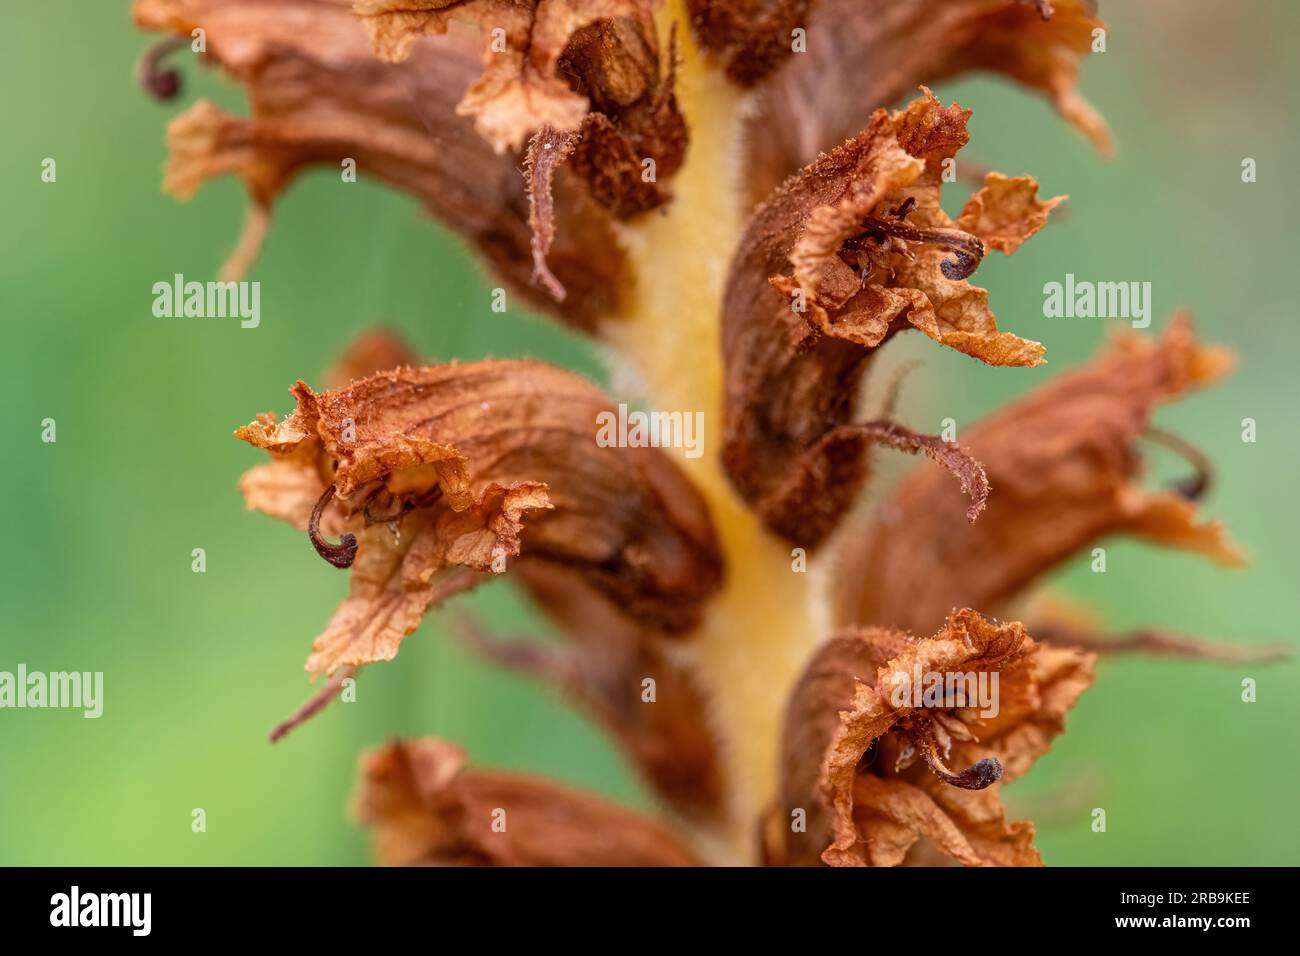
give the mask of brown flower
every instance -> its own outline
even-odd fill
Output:
[[[770,850],[774,862],[885,865],[902,864],[921,838],[966,865],[1041,865],[1032,843],[1033,825],[1007,822],[998,797],[999,783],[1021,776],[1063,728],[1063,715],[1092,681],[1092,655],[1033,642],[1020,623],[996,624],[969,610],[954,612],[932,637],[918,640],[896,629],[857,629],[838,634],[819,649],[795,688],[785,721],[781,810],[775,829],[783,836]],[[973,676],[979,681],[997,675],[991,712],[980,709],[965,683],[940,687],[933,700],[921,689],[920,675]]]
[[[968,430],[962,444],[984,466],[993,490],[987,511],[976,525],[966,525],[938,476],[920,471],[900,484],[863,525],[847,535],[839,569],[839,618],[842,623],[896,627],[923,633],[935,628],[954,607],[978,607],[990,613],[1004,613],[1035,579],[1109,534],[1132,534],[1159,544],[1198,552],[1228,567],[1244,563],[1218,521],[1199,522],[1193,499],[1179,490],[1148,491],[1141,486],[1141,443],[1157,405],[1214,382],[1232,366],[1230,354],[1195,341],[1188,316],[1175,316],[1158,342],[1132,334],[1119,338],[1105,355],[1088,365],[1061,376]]]
[[[306,667],[313,675],[333,673],[338,667],[391,659],[432,603],[475,583],[474,573],[503,572],[508,559],[521,553],[520,531],[526,520],[530,526],[526,556],[567,566],[616,600],[630,615],[671,632],[691,627],[701,602],[719,585],[720,563],[709,519],[702,502],[669,459],[653,448],[601,448],[595,440],[597,417],[608,405],[598,391],[573,374],[531,361],[488,361],[427,368],[398,368],[319,395],[300,382],[292,389],[299,407],[281,422],[269,414],[238,430],[236,436],[271,453],[274,461],[246,477],[243,487],[249,506],[307,528],[318,551],[338,567],[352,567],[352,590],[314,646]],[[323,542],[321,528],[345,533],[339,546]]]
[[[836,525],[866,479],[865,448],[875,442],[928,453],[955,472],[974,499],[972,519],[983,506],[988,486],[968,458],[946,442],[903,434],[899,428],[851,423],[855,389],[873,353],[898,330],[914,327],[936,341],[995,365],[1035,365],[1042,361],[1044,346],[998,330],[984,291],[965,281],[989,246],[1008,254],[1045,224],[1049,210],[1062,200],[1039,201],[1035,181],[991,175],[955,222],[938,205],[943,166],[968,140],[968,111],[944,106],[926,89],[924,97],[898,113],[877,112],[866,130],[787,181],[752,217],[731,268],[722,318],[727,391],[725,464],[738,489],[774,530],[799,545],[814,546]]]
[[[248,227],[227,271],[250,267],[277,198],[307,166],[346,164],[415,196],[529,303],[598,338],[616,361],[619,392],[705,423],[702,447],[674,456],[672,428],[600,440],[597,424],[614,404],[580,376],[527,359],[426,365],[390,335],[364,336],[316,390],[298,381],[289,416],[262,415],[235,434],[270,455],[240,482],[249,507],[293,523],[330,565],[351,570],[349,593],[314,644],[306,668],[327,681],[274,738],[321,710],[361,665],[392,658],[426,613],[491,575],[507,572],[564,636],[555,642],[501,638],[464,619],[456,633],[485,658],[541,679],[608,729],[653,790],[674,829],[554,784],[511,773],[467,768],[464,752],[436,739],[394,743],[364,758],[359,818],[377,831],[380,860],[395,864],[672,865],[698,862],[1039,864],[1031,823],[1007,821],[998,793],[1047,749],[1092,672],[1090,620],[1046,615],[1031,628],[1003,617],[1036,577],[1107,533],[1127,533],[1239,563],[1219,526],[1195,515],[1206,467],[1182,441],[1150,428],[1152,408],[1222,374],[1227,353],[1197,344],[1181,319],[1157,342],[1127,338],[1091,367],[1062,377],[974,429],[963,447],[907,428],[890,415],[861,416],[855,405],[879,348],[908,328],[994,367],[1039,365],[1045,345],[998,328],[986,291],[969,281],[989,251],[1013,254],[1064,198],[1039,198],[1036,180],[991,173],[955,218],[939,201],[968,139],[969,110],[942,104],[923,84],[974,68],[994,68],[1039,91],[1105,150],[1106,128],[1075,91],[1079,60],[1101,27],[1088,0],[443,0],[134,0],[140,25],[184,38],[202,27],[206,56],[248,89],[246,119],[199,101],[171,122],[165,188],[184,199],[214,175],[237,174],[251,197]],[[836,535],[871,474],[870,451],[878,445],[931,457],[959,481],[925,464],[858,528]],[[1166,492],[1141,488],[1139,440],[1182,447],[1198,467],[1198,478]],[[162,66],[178,43],[168,39],[141,59],[141,80],[160,98],[179,92],[179,74]],[[1117,646],[1186,651],[1186,642],[1152,631]],[[922,95],[895,112],[884,108],[919,87]]]
[[[304,169],[321,163],[338,170],[343,159],[353,159],[360,175],[373,177],[417,197],[430,213],[467,240],[516,292],[581,328],[590,328],[616,309],[627,268],[609,216],[589,200],[579,183],[560,182],[555,211],[560,231],[549,257],[550,268],[569,293],[562,305],[532,282],[528,194],[516,155],[498,153],[455,108],[480,68],[479,40],[460,29],[419,42],[399,65],[377,59],[347,0],[243,0],[234,4],[209,0],[135,0],[134,15],[140,26],[187,36],[197,27],[205,30],[207,56],[249,89],[250,117],[235,117],[204,100],[174,119],[167,135],[172,154],[164,178],[165,189],[180,198],[190,198],[207,179],[232,173],[244,181],[251,203],[245,236],[223,271],[235,278],[251,265],[261,244],[275,200]]]

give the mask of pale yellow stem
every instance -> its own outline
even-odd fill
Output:
[[[670,0],[660,20],[664,28],[675,19],[681,62],[677,92],[692,134],[685,164],[670,183],[674,198],[663,213],[650,213],[625,231],[624,240],[638,279],[622,314],[608,322],[606,338],[634,366],[655,410],[705,413],[704,455],[680,460],[710,505],[727,564],[727,581],[698,632],[685,644],[711,705],[711,717],[720,746],[729,805],[721,828],[696,834],[699,850],[717,863],[749,863],[755,861],[758,820],[776,795],[778,749],[784,707],[791,686],[810,651],[824,637],[810,574],[794,572],[790,546],[766,532],[732,489],[721,467],[723,381],[720,348],[721,301],[728,268],[744,223],[739,162],[743,96],[695,46],[682,0]]]

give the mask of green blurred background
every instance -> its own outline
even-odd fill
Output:
[[[302,667],[308,645],[345,590],[346,576],[325,567],[298,532],[244,510],[235,481],[259,456],[229,434],[259,411],[290,409],[286,388],[299,375],[313,381],[363,326],[390,323],[433,358],[533,355],[601,375],[593,349],[533,315],[492,313],[478,267],[406,198],[364,181],[346,187],[328,170],[308,175],[287,193],[253,275],[262,282],[262,327],[246,332],[235,321],[154,319],[150,286],[176,273],[211,278],[241,228],[243,187],[223,179],[182,205],[160,193],[164,124],[198,95],[243,110],[240,92],[180,57],[187,84],[179,102],[157,106],[134,87],[132,63],[149,41],[134,31],[124,2],[9,5],[0,39],[4,95],[0,288],[6,509],[0,669],[105,671],[105,716],[91,721],[72,711],[0,710],[0,862],[7,864],[354,864],[368,861],[365,834],[347,818],[358,751],[395,734],[437,734],[468,745],[477,762],[539,771],[644,807],[648,799],[602,734],[536,687],[465,657],[430,618],[393,661],[365,671],[356,704],[338,705],[273,748],[265,734],[310,693]],[[1110,541],[1108,573],[1096,576],[1079,560],[1055,579],[1118,629],[1151,624],[1239,643],[1297,639],[1297,472],[1293,221],[1297,61],[1289,54],[1300,18],[1289,3],[1103,2],[1111,27],[1107,52],[1086,62],[1082,88],[1114,126],[1120,153],[1105,163],[1040,100],[991,77],[939,85],[938,95],[976,109],[966,158],[1011,174],[1034,172],[1047,194],[1069,192],[1068,214],[1010,260],[992,256],[979,271],[1005,328],[1048,343],[1050,367],[1002,371],[911,341],[890,350],[926,362],[909,380],[904,420],[935,431],[948,415],[963,425],[1096,350],[1105,332],[1099,321],[1042,318],[1042,283],[1065,277],[1153,282],[1157,329],[1176,305],[1194,306],[1202,335],[1237,349],[1242,369],[1223,386],[1160,413],[1159,422],[1200,444],[1218,464],[1219,482],[1206,506],[1254,556],[1249,570],[1223,573],[1191,557]],[[1007,799],[1038,818],[1044,858],[1054,864],[1300,864],[1299,664],[1249,666],[1125,658],[1108,661],[1053,750]],[[507,584],[493,584],[468,599],[496,627],[539,632]],[[1088,808],[1107,809],[1108,833],[1090,832]],[[1258,703],[1240,702],[1242,676],[1259,680]],[[1241,183],[1241,159],[1257,159],[1259,182]],[[1242,418],[1258,420],[1258,443],[1241,443]],[[57,444],[39,441],[43,418],[57,419]],[[43,158],[57,159],[58,183],[40,182]],[[191,573],[191,550],[206,548],[207,573]],[[207,811],[207,833],[190,832],[194,807]],[[1176,474],[1180,465],[1155,453],[1157,476]]]

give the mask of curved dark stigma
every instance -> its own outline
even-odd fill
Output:
[[[1194,502],[1200,500],[1210,488],[1213,475],[1213,467],[1207,456],[1198,448],[1175,434],[1150,426],[1145,433],[1146,438],[1176,453],[1191,465],[1194,470],[1193,475],[1173,483],[1172,489],[1185,498]]]
[[[931,771],[944,782],[955,787],[971,790],[983,790],[1003,776],[1003,769],[999,761],[991,757],[984,758],[960,772],[955,772],[946,765],[939,751],[939,745],[927,718],[919,718],[914,714],[914,723],[904,730]]]
[[[146,50],[137,63],[136,74],[138,82],[155,100],[164,101],[174,98],[181,90],[181,74],[176,68],[163,68],[162,62],[169,54],[185,45],[187,39],[180,37],[170,37],[159,41]]]
[[[324,509],[334,497],[335,488],[332,483],[318,500],[314,507],[310,518],[308,530],[310,540],[317,553],[333,566],[342,569],[350,567],[355,559],[358,546],[356,536],[351,533],[345,533],[341,536],[339,544],[332,544],[324,540],[319,531],[320,521]]]

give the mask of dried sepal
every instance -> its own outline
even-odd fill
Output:
[[[929,90],[900,112],[877,111],[866,130],[787,181],[752,217],[731,267],[724,303],[723,328],[727,394],[724,460],[735,485],[772,528],[799,544],[816,544],[851,504],[867,472],[862,453],[867,444],[851,424],[857,385],[874,351],[898,330],[914,327],[941,344],[997,365],[1033,365],[1042,361],[1043,346],[998,330],[984,291],[964,279],[979,261],[986,235],[992,247],[1008,253],[1043,224],[1055,201],[1038,201],[1033,180],[992,177],[956,222],[938,205],[943,163],[967,142],[968,111],[942,106]],[[917,448],[939,449],[932,440]]]
[[[887,418],[868,422],[840,425],[830,430],[796,462],[781,482],[769,485],[756,506],[771,529],[791,541],[803,544],[817,544],[835,529],[857,490],[864,484],[869,472],[867,457],[871,448],[884,447],[910,454],[924,454],[955,478],[968,499],[965,515],[967,520],[974,523],[985,507],[990,490],[986,474],[979,462],[960,446],[936,436],[920,434]]]
[[[1228,352],[1196,342],[1187,316],[1175,317],[1159,340],[1128,333],[1100,358],[1045,385],[961,434],[963,443],[986,470],[993,490],[985,513],[976,525],[966,525],[942,478],[921,469],[903,479],[860,528],[845,536],[836,591],[840,622],[905,628],[923,632],[936,626],[953,606],[972,606],[999,614],[1039,576],[1110,534],[1134,534],[1159,545],[1198,552],[1227,567],[1243,562],[1219,522],[1199,520],[1195,502],[1176,490],[1147,490],[1141,483],[1143,439],[1156,406],[1217,380],[1232,364]]]
[[[235,117],[204,100],[174,119],[167,135],[171,151],[164,182],[167,192],[188,199],[208,178],[236,174],[249,190],[250,210],[245,235],[222,272],[234,279],[253,262],[277,199],[306,167],[324,166],[338,174],[342,161],[354,160],[358,177],[376,178],[419,199],[427,210],[464,238],[523,299],[586,331],[615,312],[629,271],[610,215],[590,200],[579,182],[558,182],[554,201],[557,235],[549,257],[550,269],[569,292],[562,304],[532,281],[528,195],[514,155],[498,155],[454,109],[466,87],[480,69],[477,39],[457,31],[422,42],[400,65],[378,61],[346,1],[302,0],[292,3],[252,0],[230,5],[213,0],[135,0],[134,15],[140,26],[186,36],[197,27],[205,29],[208,56],[248,90],[249,118]]]
[[[1032,865],[1040,862],[1032,844],[1032,825],[1007,822],[998,795],[1000,784],[1023,775],[1062,729],[1064,715],[1091,681],[1092,656],[1078,651],[1035,643],[1020,623],[996,623],[972,611],[955,611],[931,638],[916,639],[902,631],[880,628],[847,630],[820,647],[790,696],[783,739],[780,815],[785,822],[802,810],[807,826],[771,828],[782,835],[768,851],[774,861],[791,864],[898,865],[923,836],[948,855],[967,865]],[[911,689],[917,674],[992,674],[998,674],[997,714],[985,715],[972,701],[959,708],[950,699],[917,707]]]
[[[579,133],[559,131],[548,125],[541,128],[529,142],[523,167],[529,203],[529,223],[532,231],[531,248],[533,267],[533,280],[544,288],[558,301],[563,301],[567,293],[564,287],[548,267],[546,259],[555,237],[555,216],[553,196],[554,178],[561,165],[577,145]]]
[[[356,817],[374,830],[377,854],[384,865],[527,866],[696,866],[695,859],[670,830],[649,819],[596,796],[524,774],[467,767],[465,751],[443,740],[425,738],[393,742],[362,755]]]
[[[235,434],[272,454],[272,464],[252,471],[243,484],[249,506],[313,530],[315,537],[342,531],[358,536],[352,591],[316,644],[309,666],[313,674],[393,656],[400,640],[447,588],[473,584],[474,575],[504,571],[507,559],[519,553],[564,566],[607,594],[638,620],[674,633],[690,627],[721,580],[720,560],[708,512],[697,493],[668,458],[654,448],[605,448],[596,443],[597,416],[610,408],[601,392],[575,374],[522,359],[402,369],[375,375],[331,392],[316,393],[301,382],[292,390],[299,407],[281,422],[264,415]],[[329,494],[326,508],[314,506]],[[526,543],[519,535],[527,520]]]

